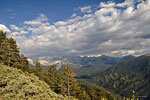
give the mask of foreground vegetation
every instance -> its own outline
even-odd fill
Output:
[[[2,100],[67,100],[68,98],[61,95],[59,95],[52,91],[49,86],[45,82],[41,81],[40,81],[38,77],[32,74],[22,72],[22,71],[15,68],[11,68],[4,65],[0,65],[0,93],[2,96],[0,97],[4,99]],[[74,100],[76,99],[72,98],[70,99]]]

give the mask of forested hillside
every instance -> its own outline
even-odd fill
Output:
[[[150,55],[144,55],[137,58],[134,58],[130,60],[122,62],[113,66],[105,71],[101,73],[94,76],[93,77],[90,81],[97,84],[98,85],[108,89],[123,96],[127,97],[132,94],[133,89],[134,90],[137,96],[148,96],[150,92],[150,87],[148,79],[147,79],[145,78],[147,75],[147,78],[150,72]]]

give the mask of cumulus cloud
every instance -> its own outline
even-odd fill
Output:
[[[0,30],[4,32],[10,33],[10,31],[5,25],[1,24],[0,25]]]
[[[11,29],[15,31],[20,31],[20,28],[14,25],[10,25]]]
[[[114,2],[110,2],[104,3],[106,2],[101,2],[100,5],[100,7],[108,8],[109,7],[114,7],[116,4]]]
[[[29,57],[50,56],[55,56],[78,55],[97,55],[104,54],[112,56],[122,56],[131,54],[136,55],[144,54],[149,52],[150,48],[150,31],[149,33],[150,25],[150,4],[149,0],[145,1],[139,1],[139,3],[135,2],[135,0],[126,0],[125,2],[117,4],[113,2],[106,2],[100,3],[100,6],[93,12],[86,13],[82,16],[76,15],[67,20],[55,22],[54,24],[50,24],[48,18],[44,14],[40,14],[36,19],[29,21],[24,21],[24,25],[20,28],[13,25],[11,25],[13,32],[12,36],[16,39],[21,49],[22,53]],[[90,6],[84,7],[83,11],[88,9],[92,10]],[[22,30],[24,34],[19,34]]]
[[[11,30],[13,31],[15,31],[10,34],[11,36],[15,36],[20,35],[18,36],[23,35],[24,35],[28,33],[28,31],[26,31],[25,32],[24,27],[18,27],[15,25],[10,25]]]

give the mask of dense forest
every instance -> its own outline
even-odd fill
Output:
[[[39,61],[36,62],[35,67],[31,68],[27,59],[23,54],[20,54],[19,49],[17,45],[15,40],[12,38],[7,38],[6,33],[0,31],[0,61],[1,65],[0,68],[1,68],[0,73],[0,92],[1,98],[5,100],[9,100],[19,98],[27,100],[30,99],[37,98],[41,100],[40,97],[38,98],[39,95],[37,95],[39,91],[44,91],[39,93],[41,95],[48,95],[46,96],[41,96],[42,99],[47,100],[49,99],[46,97],[53,98],[47,94],[51,91],[49,90],[44,90],[46,91],[41,90],[46,86],[46,87],[50,87],[55,93],[62,95],[65,97],[67,96],[68,99],[73,100],[70,98],[76,98],[80,100],[99,100],[103,98],[107,98],[109,100],[117,100],[118,97],[116,95],[106,91],[104,89],[94,86],[88,84],[88,83],[84,84],[77,81],[73,72],[72,68],[69,67],[69,65],[65,66],[62,72],[58,73],[56,69],[56,66],[52,65],[50,66],[48,70],[44,70],[41,65]],[[59,97],[55,96],[54,98],[60,99],[59,98]],[[44,86],[41,84],[47,84]],[[25,88],[26,84],[28,88]]]

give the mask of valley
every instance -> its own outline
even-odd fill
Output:
[[[150,58],[149,54],[148,54],[137,57],[135,57],[131,55],[122,57],[111,57],[103,55],[99,57],[86,57],[88,56],[82,57],[77,56],[75,57],[60,57],[52,59],[51,58],[52,63],[50,63],[55,65],[60,73],[67,64],[72,68],[76,78],[80,81],[84,81],[95,84],[96,85],[99,87],[102,87],[123,97],[127,97],[131,95],[132,93],[132,91],[136,91],[136,94],[134,95],[141,96],[148,96],[150,88],[148,80],[144,77],[150,72]],[[50,59],[41,59],[44,60],[50,61],[51,60]],[[144,100],[142,97],[141,100]],[[47,68],[46,66],[43,68]],[[54,63],[57,62],[59,63]]]

